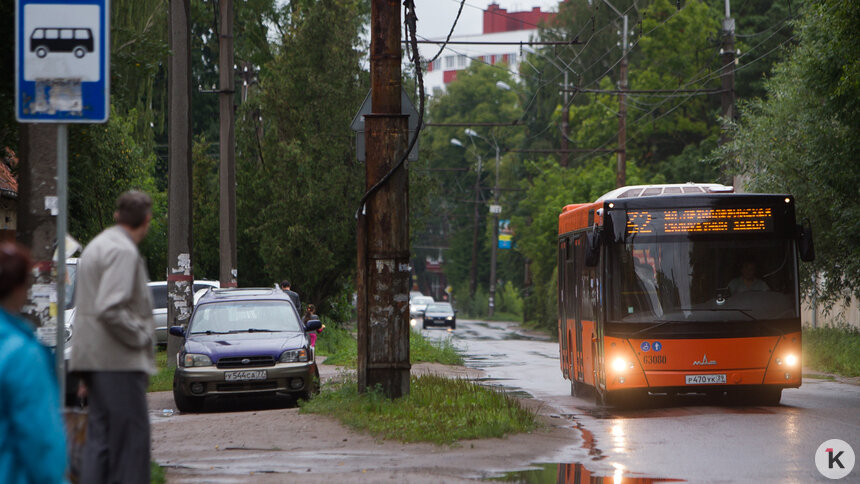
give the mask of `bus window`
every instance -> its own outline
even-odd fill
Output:
[[[629,242],[612,246],[610,289],[610,319],[621,322],[690,321],[744,321],[781,319],[798,317],[798,310],[794,302],[797,285],[793,275],[796,270],[793,244],[784,240],[760,240],[756,241],[710,240],[699,241],[681,240],[672,242]],[[738,278],[744,278],[743,270],[761,283],[748,282],[745,290],[738,290]],[[754,269],[750,269],[749,261],[755,261]]]

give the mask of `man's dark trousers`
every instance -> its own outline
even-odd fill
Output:
[[[146,373],[137,371],[127,372],[112,372],[90,372],[85,379],[88,389],[88,402],[89,406],[88,423],[81,473],[81,484],[150,484],[150,429],[146,398],[149,377]]]

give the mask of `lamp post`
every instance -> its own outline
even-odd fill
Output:
[[[480,200],[480,183],[482,171],[482,159],[479,153],[476,152],[477,162],[477,166],[476,177],[474,187],[474,203],[473,226],[473,237],[470,272],[470,297],[474,297],[477,284],[477,264],[479,215],[480,216],[479,206]],[[459,139],[453,138],[450,141],[452,145],[458,146],[465,149],[465,146]]]
[[[471,129],[467,128],[464,132],[471,138],[476,137],[482,139],[495,148],[495,183],[493,193],[493,205],[491,205],[490,210],[493,215],[493,239],[491,245],[491,259],[489,289],[488,316],[492,317],[494,314],[494,304],[496,285],[496,266],[498,239],[498,224],[500,208],[499,203],[499,174],[500,150],[495,138],[491,141]],[[498,81],[497,88],[501,84],[507,85]]]

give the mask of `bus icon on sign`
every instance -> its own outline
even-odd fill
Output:
[[[30,36],[30,42],[29,51],[35,53],[38,58],[45,58],[50,52],[73,53],[75,57],[79,59],[84,57],[88,53],[92,53],[94,49],[94,44],[92,30],[88,28],[39,27],[34,29]]]

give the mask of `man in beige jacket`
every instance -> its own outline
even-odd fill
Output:
[[[145,238],[151,219],[151,198],[144,193],[130,190],[119,197],[115,214],[116,225],[103,231],[88,244],[79,260],[77,277],[75,329],[69,370],[80,373],[82,382],[78,395],[87,397],[89,408],[87,439],[83,453],[81,480],[83,484],[122,483],[150,483],[150,431],[146,398],[149,376],[155,373],[152,304],[146,268],[136,246]]]

